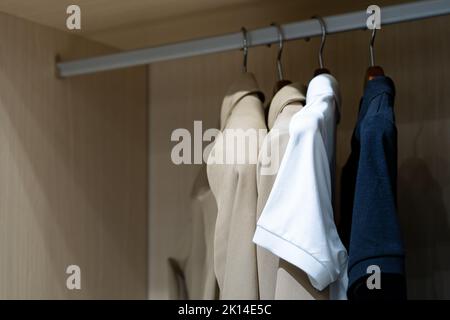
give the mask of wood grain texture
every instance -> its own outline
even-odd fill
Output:
[[[181,1],[177,0],[129,0],[125,1],[121,0],[78,0],[74,1],[68,0],[41,0],[37,1],[21,0],[0,0],[0,11],[6,12],[35,22],[63,30],[65,29],[66,7],[72,4],[78,5],[82,10],[85,23],[82,32],[90,32],[109,29],[115,27],[138,23],[144,21],[156,21],[164,19],[171,19],[201,11],[216,10],[226,7],[233,7],[241,5],[258,4],[271,1],[272,0],[185,0]]]
[[[450,33],[450,16],[384,27],[377,35],[376,46],[376,58],[397,86],[396,113],[399,136],[399,177],[398,182],[399,210],[407,251],[407,266],[409,298],[450,298],[450,92],[447,78],[450,67],[450,46],[447,40]],[[231,52],[155,64],[150,67],[150,267],[149,291],[151,298],[167,298],[167,257],[179,251],[178,235],[182,234],[189,217],[189,194],[199,166],[174,166],[170,160],[170,150],[175,143],[170,141],[170,133],[177,128],[188,128],[192,133],[194,120],[203,120],[203,128],[217,127],[223,96],[236,75],[241,72],[242,52]],[[328,36],[324,54],[325,65],[336,77],[340,83],[343,99],[342,116],[338,134],[337,169],[339,174],[350,152],[350,139],[356,120],[359,102],[363,88],[363,81],[369,58],[368,53],[369,33],[361,31]],[[317,65],[317,54],[320,39],[314,39],[309,42],[297,41],[286,44],[283,60],[286,78],[306,83],[310,80]],[[249,71],[254,72],[269,101],[273,85],[276,80],[276,47],[249,49]]]
[[[147,271],[147,192],[146,174],[147,170],[146,101],[146,71],[143,67],[70,79],[60,80],[55,77],[54,62],[56,54],[69,57],[107,53],[110,49],[77,37],[0,13],[0,129],[0,299],[13,299],[146,298]],[[66,267],[72,264],[81,266],[81,290],[69,291],[66,287]]]

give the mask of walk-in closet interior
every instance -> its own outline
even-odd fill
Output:
[[[269,215],[271,208],[299,209],[294,198],[313,200],[302,196],[303,187],[316,195],[318,206],[332,210],[326,231],[295,216],[286,218],[284,226],[296,234],[330,237],[330,232],[336,236],[345,218],[342,196],[351,188],[342,172],[356,148],[354,139],[365,103],[392,104],[392,136],[383,134],[380,141],[361,142],[357,152],[377,149],[358,170],[370,168],[393,152],[388,168],[358,178],[356,185],[365,178],[359,201],[366,211],[376,207],[383,212],[383,224],[359,232],[374,235],[372,249],[390,241],[390,228],[399,228],[403,248],[403,282],[407,299],[450,299],[450,49],[450,0],[358,0],[186,0],[74,0],[0,0],[0,299],[328,299],[333,298],[331,279],[324,288],[316,284],[326,276],[311,275],[309,267],[297,268],[295,250],[268,240],[270,231],[253,239],[260,214]],[[307,104],[314,78],[331,80],[337,107],[335,137],[327,136],[334,145],[331,174],[317,173],[316,164],[309,167],[324,183],[330,200],[314,187],[308,188],[282,161],[284,180],[279,176],[265,208],[258,209],[256,167],[244,185],[228,186],[229,173],[194,160],[194,154],[208,145],[202,134],[212,127],[223,131],[226,101],[262,105],[261,118],[271,117],[269,107],[281,72],[289,90],[303,90],[304,97],[284,104]],[[192,164],[176,163],[172,156],[179,140],[172,137],[177,129],[190,133]],[[288,288],[280,288],[265,278],[266,255],[280,252],[274,276]],[[369,30],[366,22],[370,5],[381,7],[380,29]],[[381,77],[383,81],[369,90],[390,90],[389,101],[374,102],[367,88]],[[385,75],[375,74],[372,80],[366,80],[372,57]],[[253,216],[245,217],[244,202],[254,196]],[[227,222],[221,218],[223,201],[235,215]],[[311,161],[319,162],[323,150],[314,149]],[[388,193],[377,194],[382,183],[389,183]],[[323,67],[329,72],[318,72],[321,43]],[[224,200],[226,188],[236,193],[233,199]],[[247,249],[243,260],[232,251]],[[370,221],[380,222],[374,213],[366,212]],[[266,223],[284,219],[282,213]],[[300,288],[291,284],[295,282],[308,283]],[[300,150],[300,156],[305,158],[309,151]],[[384,205],[392,195],[392,206]],[[352,252],[363,251],[364,243]],[[352,232],[350,243],[358,238]]]

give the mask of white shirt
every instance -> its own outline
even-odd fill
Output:
[[[315,77],[310,83],[307,94],[305,107],[294,115],[289,126],[290,138],[272,190],[257,225],[253,241],[258,245],[267,249],[276,255],[303,270],[315,288],[321,291],[333,283],[330,289],[331,298],[345,299],[346,283],[347,252],[338,235],[334,220],[332,202],[332,181],[334,181],[335,161],[335,137],[340,101],[337,81],[331,75],[322,74]]]
[[[268,118],[268,124],[269,132],[264,139],[259,154],[257,168],[257,188],[258,192],[257,213],[257,219],[261,215],[271,191],[280,165],[289,140],[289,125],[292,118],[306,103],[306,88],[298,82],[282,87],[274,96],[269,107]],[[329,299],[328,290],[319,291],[313,288],[306,274],[301,270],[276,256],[264,248],[257,246],[258,275],[260,299],[266,300],[279,299],[290,300]]]

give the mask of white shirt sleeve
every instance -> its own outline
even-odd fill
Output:
[[[313,102],[309,103],[292,118],[290,125],[290,139],[272,190],[265,207],[258,222],[253,241],[258,245],[267,249],[281,258],[291,263],[306,272],[313,286],[318,290],[322,290],[335,281],[343,277],[345,272],[347,260],[347,253],[338,235],[334,221],[332,205],[332,192],[330,167],[332,163],[334,142],[336,103],[332,94],[316,96]]]

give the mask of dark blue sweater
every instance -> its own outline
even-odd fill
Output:
[[[348,299],[379,299],[406,298],[406,287],[404,275],[404,250],[397,216],[396,195],[397,163],[397,133],[393,108],[395,92],[395,88],[391,79],[383,76],[368,81],[361,102],[357,124],[352,137],[352,150],[348,161],[343,170],[341,190],[341,219],[340,235],[349,252],[349,261],[348,272],[349,278]],[[368,290],[366,280],[369,275],[366,268],[374,264],[381,269],[381,289]]]

